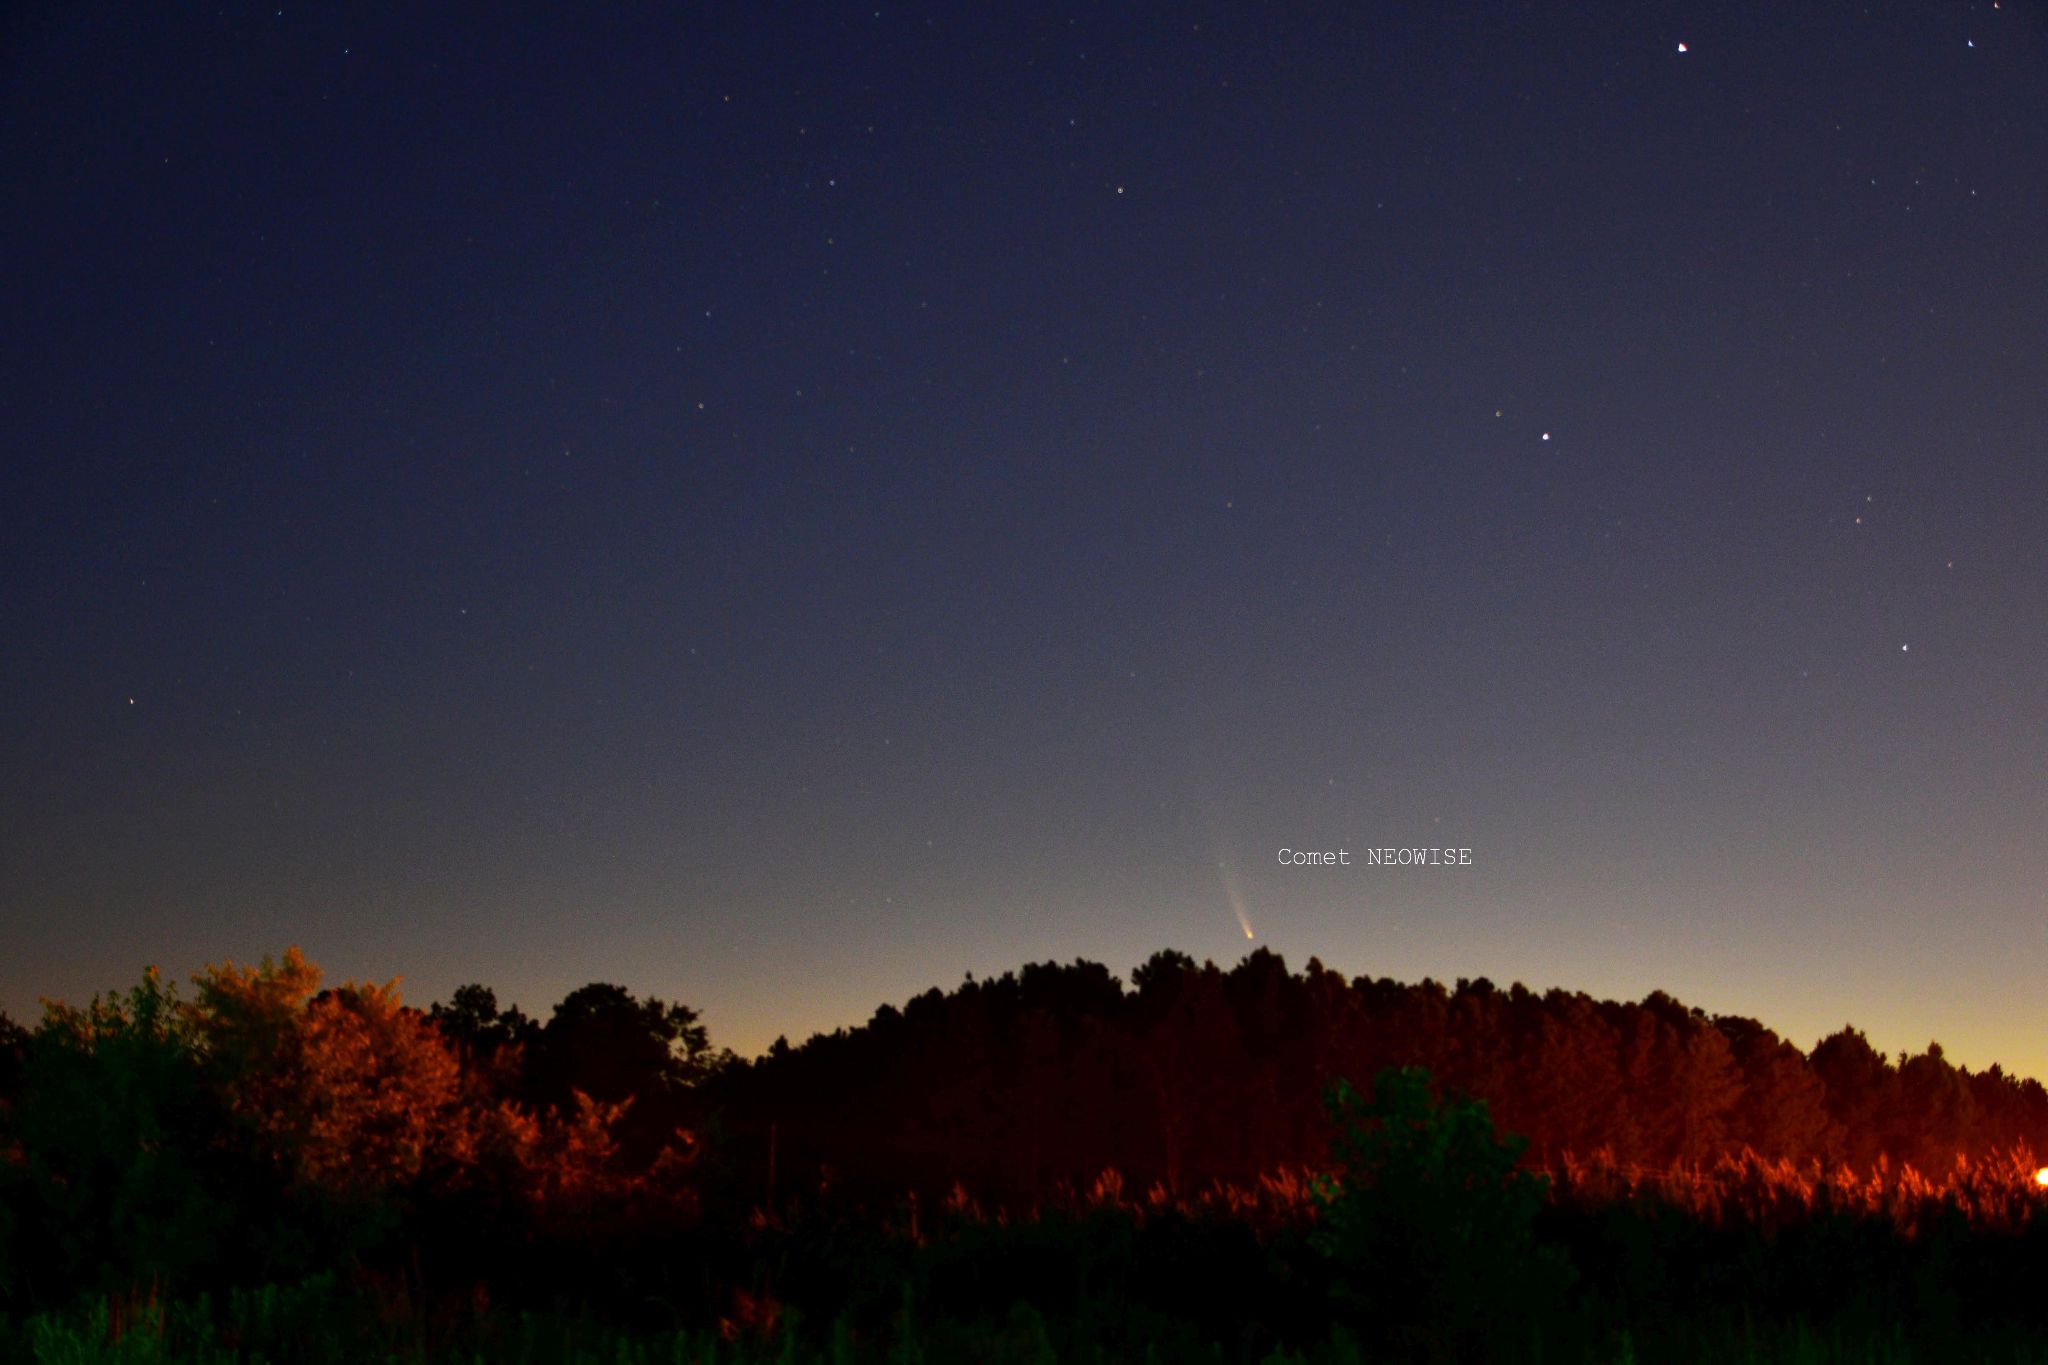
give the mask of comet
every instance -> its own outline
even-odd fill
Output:
[[[1226,864],[1218,862],[1226,898],[1247,940],[1255,939],[1255,934],[1248,917],[1245,901],[1234,874]]]

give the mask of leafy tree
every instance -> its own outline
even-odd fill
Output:
[[[435,1003],[428,1016],[445,1037],[467,1051],[478,1063],[487,1068],[508,1052],[528,1046],[538,1037],[539,1026],[515,1006],[500,1010],[494,990],[479,984],[459,986],[448,1003]]]
[[[219,1120],[204,1088],[194,1032],[176,991],[152,969],[127,993],[98,996],[84,1009],[53,1003],[27,1044],[12,1125],[19,1160],[0,1160],[0,1202],[18,1221],[7,1242],[28,1251],[18,1261],[0,1263],[0,1288],[27,1301],[54,1301],[80,1289],[120,1290],[143,1284],[179,1285],[212,1262],[233,1215],[211,1190],[217,1155],[208,1149]]]
[[[1847,1026],[1816,1044],[1809,1061],[1825,1087],[1825,1102],[1836,1144],[1832,1155],[1858,1166],[1869,1165],[1884,1151],[1887,1119],[1892,1107],[1896,1079],[1884,1057],[1875,1050],[1860,1031]]]
[[[1215,1113],[1242,1113],[1249,1071],[1239,1030],[1218,968],[1207,961],[1198,970],[1185,955],[1161,952],[1133,974],[1139,988],[1130,1008],[1142,1089],[1153,1103],[1152,1123],[1159,1138],[1158,1158],[1168,1188],[1181,1189],[1191,1158],[1214,1157],[1221,1132],[1204,1118]],[[1212,1138],[1206,1153],[1197,1144],[1201,1137]]]
[[[1428,1071],[1410,1067],[1380,1072],[1369,1103],[1342,1079],[1329,1086],[1324,1099],[1336,1132],[1331,1152],[1338,1174],[1317,1180],[1318,1222],[1312,1244],[1333,1262],[1335,1292],[1355,1323],[1382,1347],[1428,1359],[1505,1358],[1528,1346],[1530,1326],[1555,1307],[1571,1276],[1566,1262],[1535,1240],[1535,1220],[1547,1194],[1545,1178],[1517,1169],[1522,1139],[1497,1135],[1484,1101],[1462,1098],[1434,1099]]]
[[[1957,1154],[1977,1148],[1980,1126],[1978,1106],[1969,1083],[1970,1077],[1947,1060],[1939,1043],[1931,1042],[1924,1053],[1903,1058],[1896,1072],[1895,1103],[1887,1124],[1887,1149],[1899,1160],[1912,1163],[1924,1173],[1940,1177],[1953,1167]]]
[[[628,1160],[636,1164],[651,1162],[665,1148],[687,1141],[680,1135],[697,1119],[695,1092],[720,1060],[711,1052],[707,1031],[693,1008],[656,999],[638,1000],[621,986],[598,983],[581,987],[562,1000],[534,1039],[525,1062],[525,1091],[531,1103],[566,1116],[583,1112],[581,1095],[604,1106],[620,1107],[619,1135]]]
[[[1730,1119],[1730,1140],[1757,1153],[1801,1160],[1825,1155],[1834,1141],[1823,1082],[1799,1050],[1753,1019],[1721,1016],[1715,1024],[1729,1040],[1742,1076],[1741,1095]]]
[[[1630,1011],[1620,1046],[1638,1161],[1656,1165],[1705,1161],[1725,1148],[1725,1116],[1738,1100],[1741,1078],[1726,1037],[1697,1010],[1689,1010],[1659,990]]]
[[[422,1013],[403,1008],[395,982],[384,986],[351,984],[315,994],[320,971],[295,949],[254,969],[224,963],[200,974],[192,1016],[214,1080],[253,1146],[304,1189],[356,1199],[411,1187],[428,1174],[468,1165],[477,1142],[476,1117],[466,1101],[457,1054]]]
[[[403,1008],[394,982],[388,986],[350,985],[320,994],[309,1006],[304,1023],[308,1093],[299,1167],[303,1178],[331,1189],[380,1190],[411,1185],[428,1172],[467,1165],[475,1140],[455,1054],[420,1012]]]
[[[1161,949],[1152,954],[1145,962],[1132,971],[1133,987],[1141,994],[1172,983],[1182,976],[1196,971],[1196,963],[1190,955],[1175,949]]]
[[[1583,995],[1554,990],[1535,1002],[1516,1032],[1519,1061],[1504,1093],[1492,1099],[1502,1122],[1531,1137],[1540,1161],[1555,1161],[1567,1154],[1590,1156],[1604,1147],[1614,1148],[1623,1130],[1627,1099],[1615,1035],[1591,999]]]
[[[294,946],[278,962],[266,957],[253,969],[230,962],[210,966],[196,976],[197,998],[190,1011],[197,1039],[215,1084],[231,1096],[237,1112],[255,1125],[275,1124],[295,1107],[304,1086],[302,1021],[306,1005],[319,986],[321,972]]]
[[[29,1032],[10,1018],[4,1011],[0,1011],[0,1115],[4,1115],[7,1109],[18,1095],[25,1070],[30,1038]]]

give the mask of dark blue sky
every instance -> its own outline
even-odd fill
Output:
[[[1353,973],[1522,980],[1757,1015],[1804,1044],[1850,1019],[1891,1050],[1939,1038],[1959,1060],[2048,1072],[2033,1002],[2048,945],[2048,21],[2038,3],[1898,6],[760,7],[304,7],[13,8],[0,23],[0,583],[0,1009],[32,1018],[36,1002],[300,944],[337,977],[403,974],[420,1004],[476,979],[536,1012],[591,978],[701,1005],[716,1041],[749,1051],[975,972],[1082,954],[1124,970],[1166,944],[1228,960],[1258,940]],[[1282,869],[1279,847],[1469,846],[1460,870]]]

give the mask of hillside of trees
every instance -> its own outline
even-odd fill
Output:
[[[639,1173],[703,1156],[766,1192],[767,1179],[949,1186],[1020,1195],[1116,1170],[1131,1182],[1180,1188],[1322,1162],[1332,1137],[1319,1098],[1328,1081],[1405,1065],[1428,1068],[1443,1089],[1486,1100],[1498,1125],[1527,1139],[1526,1164],[1550,1168],[1569,1155],[1647,1169],[1709,1162],[1731,1153],[1868,1168],[1881,1160],[1938,1175],[1964,1159],[2048,1151],[2048,1091],[2036,1080],[1952,1065],[1938,1045],[1891,1060],[1846,1025],[1807,1053],[1753,1019],[1708,1015],[1658,992],[1637,1003],[1462,979],[1455,986],[1342,976],[1313,959],[1298,973],[1263,948],[1227,969],[1161,950],[1123,980],[1099,963],[1043,963],[878,1008],[869,1022],[744,1060],[714,1048],[694,1009],[600,983],[576,989],[538,1020],[473,984],[425,1010],[400,1003],[395,987],[352,985],[320,991],[318,971],[295,951],[260,968],[210,967],[190,1002],[158,978],[84,1008],[56,1004],[33,1032],[0,1017],[0,1119],[17,1151],[55,1099],[78,1106],[76,1065],[114,1040],[187,1059],[238,1148],[266,1151],[304,1180],[403,1181],[472,1161],[588,1160],[596,1142],[608,1168]]]
[[[1744,1149],[1767,1158],[1871,1166],[1881,1158],[1937,1175],[1966,1159],[2048,1149],[2048,1093],[2038,1081],[1954,1066],[1934,1043],[1921,1053],[1889,1060],[1847,1026],[1805,1053],[1754,1019],[1709,1016],[1658,992],[1635,1004],[1465,980],[1453,987],[1339,975],[1312,959],[1300,973],[1263,948],[1227,970],[1164,950],[1137,969],[1128,988],[1099,963],[1041,964],[879,1009],[870,1021],[721,1071],[714,1086],[728,1135],[760,1143],[773,1124],[783,1170],[818,1163],[892,1183],[957,1176],[981,1187],[1030,1192],[1054,1177],[1085,1181],[1105,1168],[1172,1188],[1323,1160],[1331,1136],[1317,1097],[1331,1077],[1369,1077],[1390,1066],[1425,1066],[1445,1088],[1486,1100],[1497,1123],[1528,1140],[1527,1162],[1547,1168],[1569,1154],[1643,1168],[1708,1162]]]
[[[1162,1332],[1226,1359],[1262,1360],[1282,1344],[1347,1360],[1343,1334],[1397,1326],[1412,1295],[1368,1297],[1419,1233],[1388,1233],[1380,1208],[1435,1229],[1434,1201],[1509,1219],[1551,1334],[1604,1359],[1629,1358],[1619,1333],[1656,1330],[1669,1343],[1736,1340],[1760,1307],[1795,1346],[1815,1323],[1835,1322],[1876,1351],[1899,1295],[1920,1295],[1944,1360],[1964,1333],[2036,1331],[2022,1287],[2048,1272],[2048,1205],[2032,1182],[2033,1152],[2048,1152],[2048,1095],[2037,1081],[1953,1066],[1937,1048],[1889,1060],[1846,1026],[1806,1054],[1754,1020],[1707,1016],[1659,993],[1632,1004],[1555,991],[1352,978],[1258,950],[1229,969],[1160,951],[1123,982],[1099,963],[1039,964],[878,1009],[867,1023],[744,1060],[717,1049],[690,1006],[592,983],[533,1018],[475,984],[422,1011],[375,983],[324,987],[305,957],[207,968],[186,991],[156,975],[83,1006],[52,1004],[32,1029],[0,1020],[0,1359],[243,1360],[231,1341],[272,1340],[254,1359],[497,1358],[510,1331],[548,1337],[520,1359],[707,1358],[633,1333],[692,1332],[772,1356],[797,1340],[837,1361],[960,1332],[959,1359],[1034,1359],[1046,1331],[1105,1359],[1140,1358]],[[1461,1244],[1437,1250],[1475,1286],[1489,1249]],[[98,1356],[141,1332],[186,1354]],[[1469,1295],[1430,1309],[1439,1324],[1470,1319]],[[1342,1082],[1380,1080],[1373,1109]],[[795,1304],[831,1330],[793,1328]]]

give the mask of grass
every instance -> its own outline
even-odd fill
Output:
[[[0,1323],[0,1359],[31,1365],[604,1365],[1064,1365],[1167,1365],[1179,1362],[1256,1365],[1375,1365],[1402,1357],[1371,1355],[1340,1330],[1312,1347],[1247,1355],[1167,1329],[1142,1346],[1113,1346],[1092,1338],[1084,1321],[1050,1319],[1021,1301],[995,1321],[921,1320],[901,1314],[886,1334],[866,1338],[843,1317],[814,1333],[787,1319],[773,1336],[730,1339],[715,1330],[631,1331],[570,1313],[486,1313],[441,1330],[421,1319],[394,1319],[371,1299],[323,1277],[298,1285],[237,1291],[216,1304],[203,1297],[180,1303],[95,1301],[65,1313],[39,1315],[14,1328]],[[1759,1325],[1739,1315],[1664,1327],[1656,1332],[1618,1331],[1590,1344],[1533,1341],[1517,1358],[1557,1365],[1692,1365],[2048,1365],[2048,1341],[2012,1329],[1918,1343],[1900,1322],[1802,1320]]]

